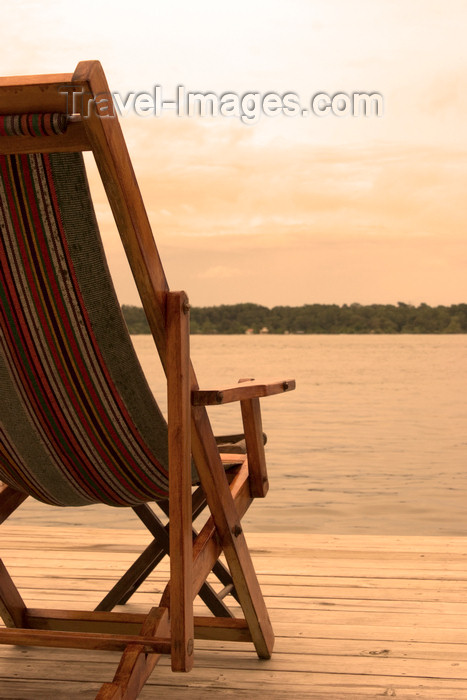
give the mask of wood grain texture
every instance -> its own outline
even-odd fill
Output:
[[[243,380],[239,383],[219,388],[196,389],[192,393],[192,402],[194,406],[211,405],[218,405],[236,401],[270,396],[294,390],[296,385],[295,380],[291,379],[276,379],[264,381],[251,379]]]
[[[170,616],[172,639],[172,650],[171,654],[173,671],[190,671],[193,665],[194,640],[192,579],[193,555],[192,524],[191,433],[189,326],[189,308],[187,295],[182,292],[169,292],[167,299],[167,343],[171,350],[167,358],[168,413],[169,467],[170,565],[171,576],[170,585]]]
[[[294,697],[315,700],[359,700],[363,698],[390,697],[423,700],[449,700],[467,697],[467,604],[464,591],[467,580],[467,538],[349,536],[264,533],[247,537],[276,633],[276,650],[270,661],[257,661],[246,644],[238,644],[232,637],[245,634],[244,624],[231,620],[232,634],[220,647],[211,639],[204,639],[202,605],[197,603],[195,623],[197,659],[194,670],[182,678],[170,671],[170,662],[163,657],[140,693],[141,700],[157,697],[193,700],[226,698],[257,699],[259,690],[273,700],[290,700],[292,690]],[[13,526],[5,522],[0,552],[27,602],[43,598],[56,607],[83,605],[101,597],[111,581],[132,562],[136,550],[145,548],[149,536],[144,532],[87,529],[78,542],[72,525],[59,528]],[[103,682],[113,677],[117,657],[113,652],[97,651],[90,660],[87,652],[77,650],[0,647],[0,689],[9,700],[34,700],[51,697],[57,700],[92,700]],[[128,606],[128,621],[141,622],[160,576],[146,583]],[[113,613],[102,613],[104,619],[112,619]],[[50,575],[58,584],[50,589]]]
[[[249,470],[250,472],[250,490],[253,498],[260,497],[265,497],[269,489],[262,425],[260,403],[258,398],[240,400],[243,425],[247,450]]]

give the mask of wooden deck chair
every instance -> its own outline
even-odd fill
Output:
[[[133,508],[170,553],[170,579],[157,606],[144,615],[105,611],[69,611],[28,608],[6,569],[0,561],[0,612],[6,627],[0,628],[0,643],[123,651],[115,676],[96,696],[101,700],[136,698],[161,655],[170,654],[173,671],[189,671],[193,664],[194,639],[252,641],[260,658],[269,658],[273,647],[273,632],[241,526],[241,519],[255,497],[263,497],[268,490],[259,402],[261,397],[294,389],[294,380],[263,382],[248,380],[221,388],[202,390],[198,385],[189,354],[189,305],[185,292],[170,292],[105,78],[99,62],[80,62],[74,73],[0,79],[0,481],[0,523],[29,496],[56,506],[83,506],[94,503]],[[104,256],[83,165],[82,151],[93,152],[167,378],[168,422],[160,413],[137,360],[118,305]],[[244,618],[227,617],[221,606],[219,614],[193,617],[193,602],[223,552],[229,568],[218,575],[230,575]],[[220,454],[205,406],[240,401],[247,452],[245,456]],[[156,545],[129,575],[130,586],[113,594],[108,607],[123,601],[157,561]],[[148,503],[158,502],[168,511],[170,526],[157,527]],[[210,513],[199,533],[193,532],[192,517],[206,502]],[[194,491],[193,464],[201,486]]]

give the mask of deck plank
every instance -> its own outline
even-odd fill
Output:
[[[247,535],[277,637],[276,648],[271,661],[259,661],[249,644],[199,642],[194,671],[189,674],[171,674],[169,660],[162,659],[140,696],[142,700],[154,698],[201,700],[219,698],[258,699],[258,687],[273,700],[290,699],[292,689],[295,696],[317,700],[360,700],[382,696],[423,700],[467,698],[467,538],[321,535],[267,534]],[[145,532],[71,527],[33,527],[4,523],[0,553],[27,604],[35,606],[91,608],[150,540]],[[73,650],[2,647],[0,651],[0,700],[92,700],[101,682],[111,679],[119,656],[108,652],[90,654]],[[164,561],[161,572],[150,578],[125,608],[131,611],[142,611],[155,603],[162,591],[168,567]],[[196,605],[198,615],[204,612],[201,604]]]

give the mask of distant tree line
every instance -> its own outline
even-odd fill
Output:
[[[271,309],[260,305],[249,303],[191,308],[191,332],[195,334],[236,334],[268,332],[275,334],[291,333],[316,334],[397,334],[405,333],[422,334],[467,333],[467,304],[431,307],[423,303],[417,307],[400,301],[397,305],[363,305],[355,303],[349,305],[307,304],[299,307],[277,306]],[[139,307],[123,305],[122,310],[130,333],[135,334],[149,333],[149,329],[143,310]]]

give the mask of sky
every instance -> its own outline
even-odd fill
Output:
[[[242,95],[294,95],[308,114],[261,114],[258,119],[235,116],[176,116],[173,110],[163,108],[158,114],[128,109],[121,122],[171,289],[185,289],[195,306],[256,302],[267,306],[318,303],[427,303],[431,305],[467,302],[467,212],[465,192],[467,180],[467,41],[467,5],[464,0],[305,0],[169,1],[80,0],[79,11],[58,0],[20,1],[0,27],[0,52],[3,75],[72,72],[79,60],[100,59],[112,90],[124,102],[130,93],[154,95],[157,85],[163,100],[174,100],[180,85],[187,92]],[[90,176],[104,243],[121,303],[140,304],[96,174],[91,167]],[[381,95],[381,115],[357,116],[339,113],[311,114],[312,96],[356,92]]]

